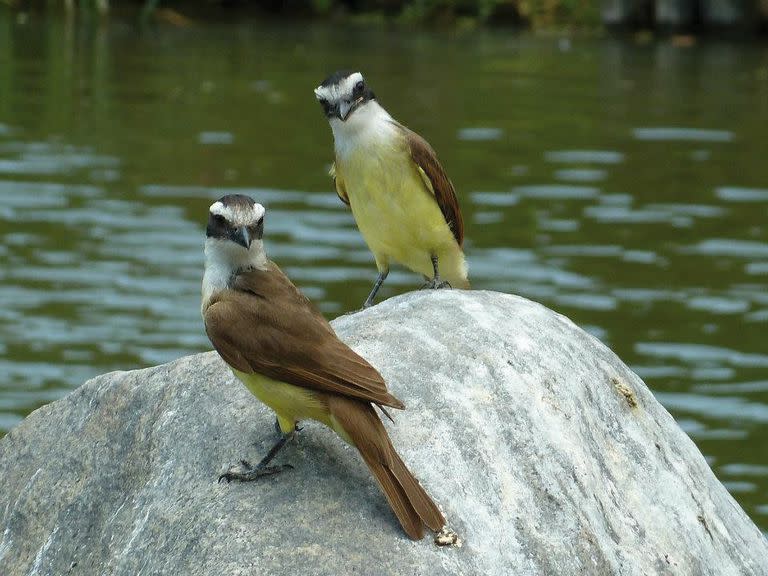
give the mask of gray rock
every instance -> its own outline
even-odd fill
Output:
[[[245,390],[214,353],[201,354],[151,369],[107,374],[90,381],[65,398],[36,411],[0,441],[0,574],[9,575],[303,574],[310,575],[386,574],[545,575],[768,575],[768,543],[712,473],[699,451],[642,383],[610,350],[560,315],[522,298],[487,292],[438,291],[407,294],[333,323],[340,336],[378,367],[408,409],[394,414],[395,424],[387,423],[396,447],[464,539],[462,548],[437,548],[429,537],[417,543],[407,539],[355,451],[322,426],[310,423],[278,459],[296,468],[255,483],[217,484],[217,474],[239,457],[258,458],[274,440],[273,415]]]

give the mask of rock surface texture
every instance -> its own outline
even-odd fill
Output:
[[[711,472],[700,452],[643,384],[610,350],[565,318],[523,298],[487,292],[433,291],[408,294],[333,322],[340,336],[382,372],[392,391],[408,405],[386,424],[402,457],[438,503],[464,542],[462,548],[438,548],[429,536],[417,543],[408,540],[356,452],[319,424],[309,423],[277,459],[295,468],[252,483],[217,483],[217,474],[239,458],[258,459],[275,439],[274,418],[232,375],[215,353],[201,354],[151,369],[107,374],[91,380],[66,397],[35,412],[0,441],[0,572],[4,575],[258,575],[590,575],[768,575],[768,542]]]

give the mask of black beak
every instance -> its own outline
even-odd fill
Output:
[[[252,240],[252,239],[247,227],[243,226],[245,227],[235,228],[232,232],[230,238],[231,240],[249,250]]]
[[[343,121],[346,121],[353,111],[364,101],[364,97],[360,97],[352,101],[341,100],[337,108],[338,110],[338,118]]]

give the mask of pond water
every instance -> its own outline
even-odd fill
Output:
[[[336,197],[326,171],[332,158],[331,134],[311,91],[327,73],[341,67],[362,68],[380,101],[394,116],[430,139],[457,188],[465,217],[472,286],[521,294],[565,314],[614,349],[648,384],[707,457],[714,471],[764,531],[768,528],[768,143],[768,46],[706,42],[682,49],[663,39],[642,45],[629,40],[538,37],[500,30],[460,34],[400,32],[369,27],[231,22],[139,31],[117,20],[98,27],[32,15],[21,23],[0,12],[0,435],[38,406],[59,398],[89,378],[107,371],[149,366],[210,348],[198,313],[204,225],[210,201],[228,192],[246,192],[267,206],[266,236],[269,253],[330,318],[360,306],[375,277],[375,268],[350,214]],[[415,288],[421,280],[405,270],[394,269],[382,291],[383,298]]]

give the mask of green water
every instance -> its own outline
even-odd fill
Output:
[[[65,394],[88,378],[110,370],[144,367],[209,348],[199,314],[203,227],[210,201],[231,191],[246,192],[267,206],[266,238],[269,253],[330,318],[360,306],[376,274],[373,263],[345,207],[337,200],[326,172],[332,156],[330,132],[311,91],[328,72],[340,67],[360,67],[388,111],[431,141],[459,191],[467,232],[466,250],[474,287],[521,294],[561,311],[609,345],[640,374],[702,450],[718,476],[762,528],[768,530],[768,230],[768,46],[703,43],[685,50],[663,41],[640,46],[623,40],[538,38],[503,30],[457,35],[321,25],[234,23],[138,31],[116,20],[101,28],[33,16],[22,25],[0,10],[0,434],[32,410]],[[404,270],[394,270],[382,291],[383,298],[415,288],[421,280]]]

